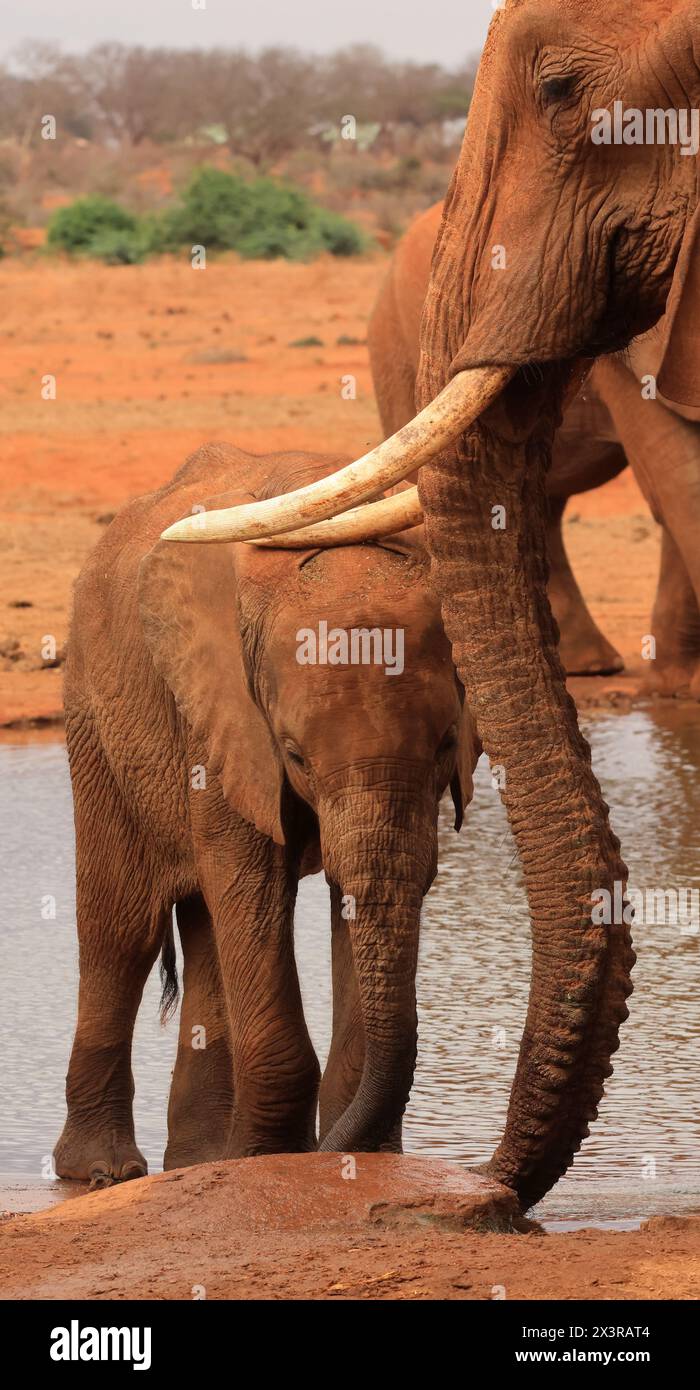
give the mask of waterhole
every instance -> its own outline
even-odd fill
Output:
[[[405,1125],[406,1150],[474,1165],[489,1156],[502,1130],[527,1001],[530,966],[529,928],[520,868],[503,809],[483,759],[461,835],[454,835],[446,802],[440,819],[440,874],[424,905],[418,977],[419,1049],[417,1073]],[[74,906],[74,850],[70,785],[63,745],[0,745],[0,836],[5,869],[2,897],[3,1134],[0,1174],[40,1182],[64,1117],[63,1085],[75,1016],[78,972]],[[596,1124],[572,1168],[535,1212],[551,1226],[589,1222],[626,1226],[654,1214],[700,1207],[700,1120],[697,1099],[700,1058],[700,934],[696,923],[646,922],[634,929],[638,960],[630,1015]],[[635,887],[675,890],[700,888],[700,720],[685,708],[666,704],[587,722],[597,770]],[[136,1135],[153,1172],[162,1164],[167,1097],[177,1038],[176,1019],[163,1030],[158,1021],[159,984],[155,970],[149,980],[136,1027],[134,1053]],[[296,947],[307,1019],[321,1062],[327,1052],[330,1022],[330,937],[327,887],[321,875],[301,885],[296,920]],[[55,919],[42,916],[48,896],[56,901]]]

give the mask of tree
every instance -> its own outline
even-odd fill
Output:
[[[80,89],[86,106],[109,139],[137,146],[146,138],[154,140],[171,138],[183,132],[183,114],[187,125],[187,110],[179,79],[179,55],[168,49],[158,48],[128,47],[118,43],[103,43],[94,48],[83,58],[76,61]]]
[[[43,115],[52,115],[61,129],[75,135],[88,134],[84,117],[77,99],[77,77],[74,58],[63,55],[58,47],[48,43],[31,41],[22,45],[11,54],[3,78],[0,99],[0,127],[4,134],[13,134],[23,148],[41,139],[41,120]]]
[[[242,50],[210,52],[203,56],[200,107],[206,114],[207,123],[224,127],[231,153],[247,158],[256,168],[272,163],[305,142],[315,114],[314,85],[315,64],[311,59],[289,49],[269,48],[255,58]]]

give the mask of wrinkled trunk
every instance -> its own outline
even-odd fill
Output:
[[[522,369],[497,402],[459,442],[424,466],[418,481],[433,575],[458,671],[488,757],[505,769],[504,799],[524,870],[532,923],[533,954],[530,999],[504,1135],[489,1166],[494,1174],[516,1189],[524,1206],[537,1201],[567,1168],[594,1119],[626,1009],[633,955],[626,926],[593,924],[591,894],[627,877],[565,681],[557,649],[558,634],[547,598],[544,482],[563,396],[578,353],[592,354],[607,321],[638,332],[654,319],[654,305],[610,300],[611,228],[597,203],[567,223],[566,255],[553,238],[553,209],[559,206],[561,161],[536,169],[508,95],[510,76],[499,62],[499,35],[509,20],[501,14],[494,23],[482,59],[460,160],[447,197],[422,323],[417,405],[432,400],[455,371],[492,364]],[[494,529],[493,507],[506,507],[506,529]],[[492,252],[498,247],[507,251],[507,269],[496,270]],[[572,279],[574,265],[586,276],[585,291]]]
[[[356,1096],[319,1146],[327,1151],[375,1151],[392,1143],[408,1100],[415,1066],[417,1041],[415,981],[422,900],[435,865],[436,813],[421,805],[425,792],[393,781],[391,770],[385,767],[375,778],[382,786],[347,789],[330,795],[320,814],[324,863],[327,875],[343,894],[343,910],[348,923],[365,1039],[364,1067]]]
[[[545,505],[544,484],[556,410],[557,380],[552,380],[549,406],[528,441],[498,438],[483,421],[453,450],[422,470],[420,488],[434,573],[456,665],[490,760],[506,768],[504,798],[523,866],[532,920],[533,959],[529,1005],[504,1135],[489,1166],[492,1174],[517,1190],[524,1207],[536,1202],[568,1167],[596,1114],[631,988],[629,974],[633,960],[627,927],[593,925],[591,893],[625,880],[626,872],[590,762],[590,751],[580,732],[557,652],[557,632],[546,595]],[[492,529],[492,506],[506,507],[506,530]],[[508,435],[503,406],[486,419]]]

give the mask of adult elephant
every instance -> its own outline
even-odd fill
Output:
[[[633,956],[626,926],[592,922],[590,893],[625,881],[626,872],[566,686],[547,592],[545,476],[565,400],[580,387],[585,362],[618,350],[657,322],[667,307],[673,322],[659,387],[666,398],[692,408],[700,405],[697,328],[684,287],[698,280],[698,169],[677,145],[596,144],[591,114],[614,105],[645,110],[700,108],[699,0],[612,0],[507,0],[492,21],[473,97],[462,152],[448,193],[423,317],[418,395],[423,411],[397,435],[317,488],[206,518],[202,531],[188,519],[168,532],[170,540],[276,537],[374,498],[417,468],[433,575],[457,666],[489,757],[506,768],[505,802],[522,861],[532,917],[533,965],[529,1005],[504,1133],[489,1167],[528,1203],[537,1200],[566,1169],[596,1113],[627,1005]],[[324,522],[325,541],[345,539],[417,514],[409,491],[375,504],[370,514]],[[494,505],[506,506],[505,530],[492,527]],[[506,248],[508,271],[495,268],[493,246]]]
[[[667,315],[656,328],[633,344],[630,352],[597,360],[582,390],[566,408],[554,441],[552,464],[546,482],[548,505],[547,545],[549,562],[548,596],[560,633],[560,655],[566,671],[573,675],[605,674],[624,668],[622,659],[598,628],[588,610],[568,560],[562,530],[563,514],[569,497],[597,488],[619,474],[629,462],[663,534],[659,582],[651,629],[657,641],[656,660],[650,665],[647,685],[664,694],[690,693],[700,699],[700,420],[697,413],[658,399],[652,386],[663,366],[671,325]],[[428,288],[433,251],[442,221],[443,205],[438,202],[415,220],[397,249],[375,305],[368,328],[368,344],[377,401],[385,434],[391,435],[413,418],[420,353],[420,323]],[[700,316],[700,303],[688,310]]]
[[[567,500],[572,495],[600,486],[622,471],[628,462],[603,395],[595,388],[595,367],[591,377],[568,407],[555,440],[551,470],[547,478],[548,513],[549,599],[560,630],[560,657],[568,674],[607,674],[623,668],[622,659],[600,631],[587,608],[566,555],[562,531],[562,519]],[[415,416],[416,381],[420,358],[420,325],[430,277],[431,259],[442,221],[443,203],[437,203],[418,217],[400,243],[377,299],[368,328],[368,343],[376,398],[385,435],[390,436]],[[700,447],[697,470],[700,477]]]
[[[398,1148],[416,1055],[415,979],[421,903],[436,873],[438,804],[449,785],[460,826],[478,749],[434,596],[427,583],[428,556],[416,535],[365,548],[295,552],[232,546],[200,553],[158,542],[163,525],[212,496],[224,502],[265,495],[327,472],[338,461],[291,455],[260,459],[224,445],[201,449],[166,487],[127,506],[112,523],[78,579],[66,674],[66,728],[75,810],[80,983],[78,1020],[66,1085],[68,1117],[54,1154],[58,1175],[102,1185],[139,1176],[147,1169],[134,1137],[130,1041],[144,983],[163,942],[167,1002],[177,990],[170,923],[175,903],[185,962],[180,1037],[169,1107],[166,1168],[220,1157],[314,1148],[320,1071],[304,1020],[294,957],[293,916],[298,880],[324,867],[332,891],[333,1039],[320,1091],[321,1140],[326,1148]]]

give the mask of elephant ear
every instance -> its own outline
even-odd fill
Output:
[[[669,406],[691,420],[700,420],[700,206],[691,221],[685,235],[667,304],[667,316],[670,324],[665,352],[657,384],[659,393]]]
[[[455,769],[450,784],[450,790],[455,812],[455,829],[458,833],[463,825],[464,812],[473,798],[473,773],[482,749],[476,731],[473,719],[460,684],[460,696],[462,700],[462,710],[459,729],[459,739]]]
[[[139,572],[139,608],[144,633],[156,670],[172,691],[177,705],[202,750],[201,761],[220,781],[227,801],[237,813],[281,845],[285,842],[281,819],[282,765],[270,727],[252,696],[241,636],[235,552],[246,547],[229,544],[198,544],[158,541],[142,561]],[[208,507],[231,506],[250,497],[228,496],[206,503]]]

